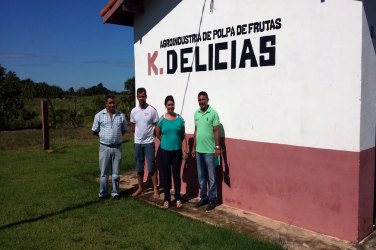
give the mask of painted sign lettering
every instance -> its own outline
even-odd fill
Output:
[[[245,37],[243,40],[239,37],[264,32],[272,32],[281,29],[282,25],[282,18],[277,18],[268,20],[215,29],[194,34],[190,34],[162,40],[160,42],[160,50],[161,54],[159,59],[165,60],[166,70],[167,74],[223,70],[234,69],[241,69],[257,67],[276,66],[277,37],[276,34],[260,36]],[[163,67],[158,68],[157,64],[158,60],[158,51],[154,51],[148,54],[148,75],[161,75],[165,72]],[[234,40],[213,42],[210,41],[227,39],[233,37]],[[186,45],[182,48],[176,49],[171,47],[181,46]],[[169,50],[163,51],[166,47]]]

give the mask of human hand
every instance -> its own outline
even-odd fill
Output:
[[[222,155],[221,154],[221,148],[216,148],[215,150],[215,154],[218,156]]]
[[[188,159],[188,152],[184,151],[183,152],[182,156],[184,160]]]
[[[196,150],[194,149],[192,149],[191,155],[194,159],[196,155]]]

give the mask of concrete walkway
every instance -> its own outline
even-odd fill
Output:
[[[237,231],[265,239],[278,242],[290,250],[314,249],[331,250],[376,250],[376,233],[374,233],[365,240],[359,244],[355,244],[335,238],[273,220],[235,208],[224,205],[220,205],[210,212],[205,211],[206,206],[197,209],[195,206],[199,199],[195,198],[184,202],[183,208],[178,209],[174,207],[174,203],[168,210],[175,212],[195,220],[199,220],[215,226],[231,228]],[[137,177],[135,172],[129,172],[125,175],[121,176],[120,187],[123,192],[128,193],[132,192],[137,185]],[[159,199],[154,199],[152,189],[149,188],[140,195],[139,199],[152,205],[162,208],[163,202],[163,194],[161,194]]]

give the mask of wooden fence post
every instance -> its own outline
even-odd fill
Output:
[[[43,149],[45,150],[49,149],[49,130],[48,113],[48,105],[47,101],[41,101],[42,120],[43,141]]]

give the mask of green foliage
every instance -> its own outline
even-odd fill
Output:
[[[111,92],[101,83],[88,88],[79,88],[76,93],[73,87],[69,88],[65,93],[59,86],[51,86],[44,82],[36,83],[30,79],[20,80],[17,76],[15,72],[8,71],[0,65],[0,131],[9,130],[31,128],[41,128],[40,103],[41,99],[47,100],[49,105],[49,119],[51,127],[58,128],[89,126],[95,114],[100,110],[104,108],[104,96]],[[128,114],[134,105],[134,78],[126,80],[127,89],[126,94],[117,98],[118,108]],[[85,100],[83,103],[79,100]],[[86,98],[93,97],[90,99]]]
[[[104,100],[103,96],[84,96],[80,97],[76,96],[73,96],[62,99],[49,99],[49,120],[51,127],[56,128],[68,128],[85,126],[87,127],[92,125],[93,119],[95,114],[100,110],[104,108]],[[30,102],[29,107],[32,110],[40,109],[38,103],[41,100],[35,99]]]
[[[73,107],[74,108],[70,110],[68,114],[68,118],[71,125],[76,128],[77,127],[82,126],[83,121],[83,117],[82,112],[78,110],[77,103],[77,97],[74,97]]]
[[[93,101],[93,107],[95,111],[96,112],[97,112],[105,108],[105,101],[103,97],[101,96],[96,96],[94,100]]]
[[[22,81],[21,81],[23,89],[23,93],[31,98],[39,97],[42,98],[63,98],[64,96],[64,92],[60,87],[53,85],[51,86],[44,82],[39,83],[35,83],[29,79],[26,80]]]
[[[129,117],[131,109],[135,106],[135,78],[133,77],[134,78],[129,78],[128,80],[124,82],[125,93],[121,96],[120,101],[116,102],[118,103],[117,105],[118,109],[125,113],[127,116],[128,117]]]
[[[1,66],[1,63],[0,65],[0,81],[3,81],[4,77],[5,77],[6,69]]]
[[[54,86],[50,86],[46,83],[34,83],[32,80],[28,79],[21,81],[18,77],[15,72],[8,71],[0,65],[0,131],[12,129],[21,129],[27,127],[39,127],[41,123],[35,122],[36,115],[36,111],[27,111],[24,104],[26,100],[34,97],[61,98],[63,97],[64,92],[60,87]]]
[[[0,84],[0,131],[8,128],[12,120],[18,119],[20,115],[21,115],[25,112],[23,100],[21,93],[21,88],[20,81],[16,74],[11,71],[4,73],[5,69],[0,66],[1,71]]]
[[[126,81],[124,83],[124,88],[127,95],[130,95],[134,97],[135,95],[135,77],[131,77],[133,78],[130,78]]]
[[[88,96],[99,95],[103,95],[103,96],[111,92],[111,91],[103,86],[103,83],[99,83],[98,85],[87,88],[82,88],[84,87],[79,88],[76,93],[79,96]],[[72,91],[71,88],[70,91]]]

